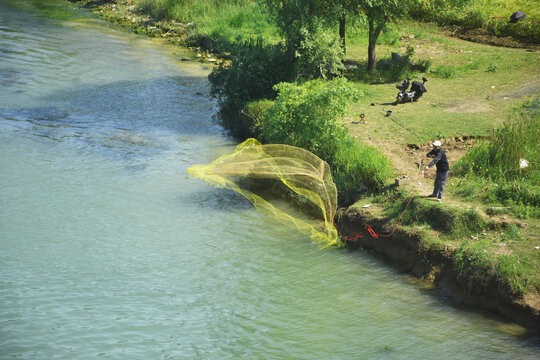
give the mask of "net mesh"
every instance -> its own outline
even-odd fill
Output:
[[[223,155],[207,165],[196,165],[187,169],[188,174],[202,179],[215,187],[231,189],[245,197],[261,212],[271,216],[286,226],[297,229],[323,248],[338,243],[338,234],[333,222],[337,206],[337,190],[332,178],[329,165],[311,152],[297,147],[280,144],[261,145],[256,139],[248,139],[237,146],[232,154]],[[297,204],[311,211],[302,214],[293,210],[289,203],[284,206],[283,195]]]

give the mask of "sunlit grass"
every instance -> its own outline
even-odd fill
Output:
[[[278,37],[278,28],[271,19],[265,7],[252,0],[137,0],[136,7],[158,20],[165,19],[187,24],[190,31],[190,35],[196,37],[208,37],[215,42],[227,42],[242,41],[247,39],[260,37],[268,41],[275,41]]]

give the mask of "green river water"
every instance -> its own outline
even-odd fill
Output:
[[[365,253],[332,248],[320,251],[309,239],[258,214],[248,202],[233,193],[216,189],[186,175],[186,167],[208,162],[233,149],[235,142],[216,124],[216,104],[208,98],[207,66],[179,61],[183,50],[117,30],[66,2],[0,0],[0,358],[5,359],[464,359],[540,359],[540,339],[493,315],[457,308],[427,289],[411,284],[410,278]]]

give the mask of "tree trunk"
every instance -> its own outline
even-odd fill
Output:
[[[343,14],[339,21],[339,34],[342,44],[344,55],[346,55],[346,38],[345,40],[346,32],[346,18],[345,14]]]
[[[286,0],[282,0],[282,12],[284,25],[284,29],[287,39],[289,35],[288,28],[288,22]]]
[[[368,14],[369,20],[369,33],[368,56],[368,61],[367,70],[370,74],[375,69],[376,61],[375,49],[378,37],[384,27],[387,20],[387,17],[377,19],[378,23],[376,24],[374,17]]]
[[[375,28],[374,21],[373,17],[369,16],[369,32],[368,39],[369,37],[368,50],[368,62],[367,69],[368,73],[372,73],[375,68],[376,61],[376,57],[375,50],[377,38],[374,36],[375,32]]]
[[[375,68],[376,62],[376,55],[375,51],[376,45],[376,39],[372,40],[370,37],[368,47],[368,62],[367,69],[369,73],[372,73]]]

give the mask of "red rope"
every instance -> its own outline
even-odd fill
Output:
[[[382,234],[377,234],[369,224],[365,224],[364,226],[366,230],[370,233],[372,237],[377,239],[380,237],[387,238],[393,235],[394,233],[397,229],[403,215],[409,206],[414,196],[413,194],[408,202],[405,208],[401,214],[395,227],[391,233],[386,235]],[[347,241],[355,241],[359,238],[363,238],[363,234],[355,233],[354,237],[345,237],[338,231],[338,232],[341,237],[342,238]],[[337,225],[336,228],[337,230]]]
[[[396,225],[396,226],[390,234],[386,235],[381,234],[377,234],[371,227],[370,225],[366,224],[365,223],[365,227],[370,233],[374,238],[383,237],[387,238],[393,235],[394,233],[397,229],[399,225],[401,219],[404,213],[407,209],[412,200],[414,195],[412,195],[405,208],[401,214]]]

